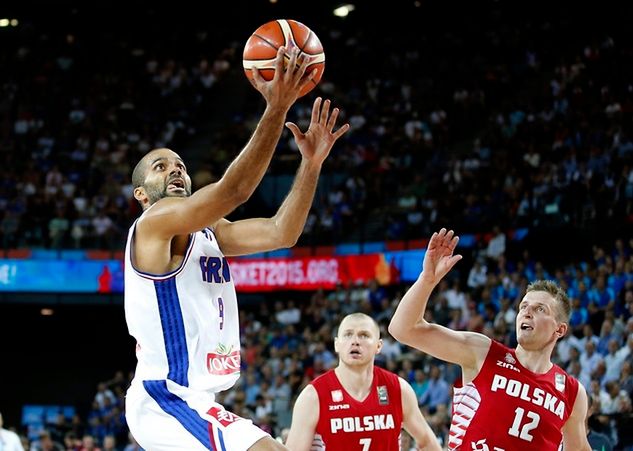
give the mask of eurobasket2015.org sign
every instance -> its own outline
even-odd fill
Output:
[[[419,274],[424,251],[399,251],[360,255],[343,255],[323,257],[242,258],[228,259],[228,269],[218,262],[200,262],[202,280],[214,280],[219,283],[224,282],[227,277],[235,283],[238,292],[262,292],[280,290],[298,290],[333,289],[339,284],[348,285],[376,280],[383,285],[415,280]],[[33,259],[0,259],[0,292],[86,293],[122,293],[124,281],[123,261],[114,259],[100,260],[78,259],[74,260],[54,259],[43,260]]]

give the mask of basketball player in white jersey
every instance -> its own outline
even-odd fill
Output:
[[[292,52],[285,72],[283,47],[277,55],[275,77],[268,83],[254,70],[254,84],[267,101],[267,107],[251,139],[220,180],[191,194],[191,181],[184,163],[176,153],[168,149],[154,149],[142,158],[133,172],[134,196],[143,206],[143,213],[130,229],[126,248],[125,295],[125,313],[130,334],[137,340],[137,366],[135,376],[126,397],[126,416],[131,433],[143,448],[149,450],[276,450],[287,449],[249,421],[233,414],[215,402],[214,394],[232,387],[240,375],[240,340],[237,302],[232,276],[225,256],[249,254],[292,246],[301,234],[314,195],[321,166],[334,143],[349,128],[348,124],[333,132],[339,109],[330,110],[330,101],[315,100],[309,129],[304,135],[295,124],[287,123],[301,152],[302,160],[291,190],[274,217],[231,222],[222,218],[249,198],[263,177],[282,131],[286,114],[303,86],[311,81],[312,73],[304,77],[307,63]]]

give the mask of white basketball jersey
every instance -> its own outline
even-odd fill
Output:
[[[125,254],[125,314],[129,332],[137,341],[137,365],[134,383],[150,380],[166,380],[197,391],[219,392],[233,386],[239,377],[240,367],[240,344],[238,310],[235,289],[227,261],[222,253],[211,228],[191,234],[184,259],[179,268],[167,274],[161,275],[148,274],[135,269],[133,263],[133,244],[136,221],[129,230]]]

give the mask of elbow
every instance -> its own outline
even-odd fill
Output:
[[[275,249],[283,249],[290,248],[296,245],[298,241],[299,236],[294,234],[280,233],[275,242]]]
[[[294,235],[292,236],[288,236],[283,239],[280,247],[283,248],[289,248],[293,247],[297,244],[299,236],[298,235]]]
[[[394,322],[393,317],[388,327],[388,331],[391,336],[395,339],[400,342],[404,341],[403,331],[401,327]]]
[[[417,323],[410,326],[408,325],[399,324],[392,319],[388,327],[388,331],[392,336],[396,340],[401,343],[409,345],[412,343],[413,339],[423,333],[428,329],[425,326],[429,324],[422,320]]]
[[[275,249],[281,249],[290,248],[296,245],[301,234],[301,230],[299,230],[291,224],[289,224],[287,218],[285,218],[278,213],[269,220],[273,237],[273,244]]]

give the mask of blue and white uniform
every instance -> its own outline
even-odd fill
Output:
[[[133,246],[136,223],[129,230],[125,254],[125,313],[129,332],[137,341],[136,355],[138,361],[134,379],[126,395],[126,418],[132,434],[143,448],[149,450],[245,450],[267,434],[247,420],[227,411],[215,401],[215,394],[234,385],[240,374],[240,343],[238,309],[235,289],[228,264],[211,229],[207,229],[191,234],[182,264],[174,271],[161,275],[144,273],[134,267]]]

